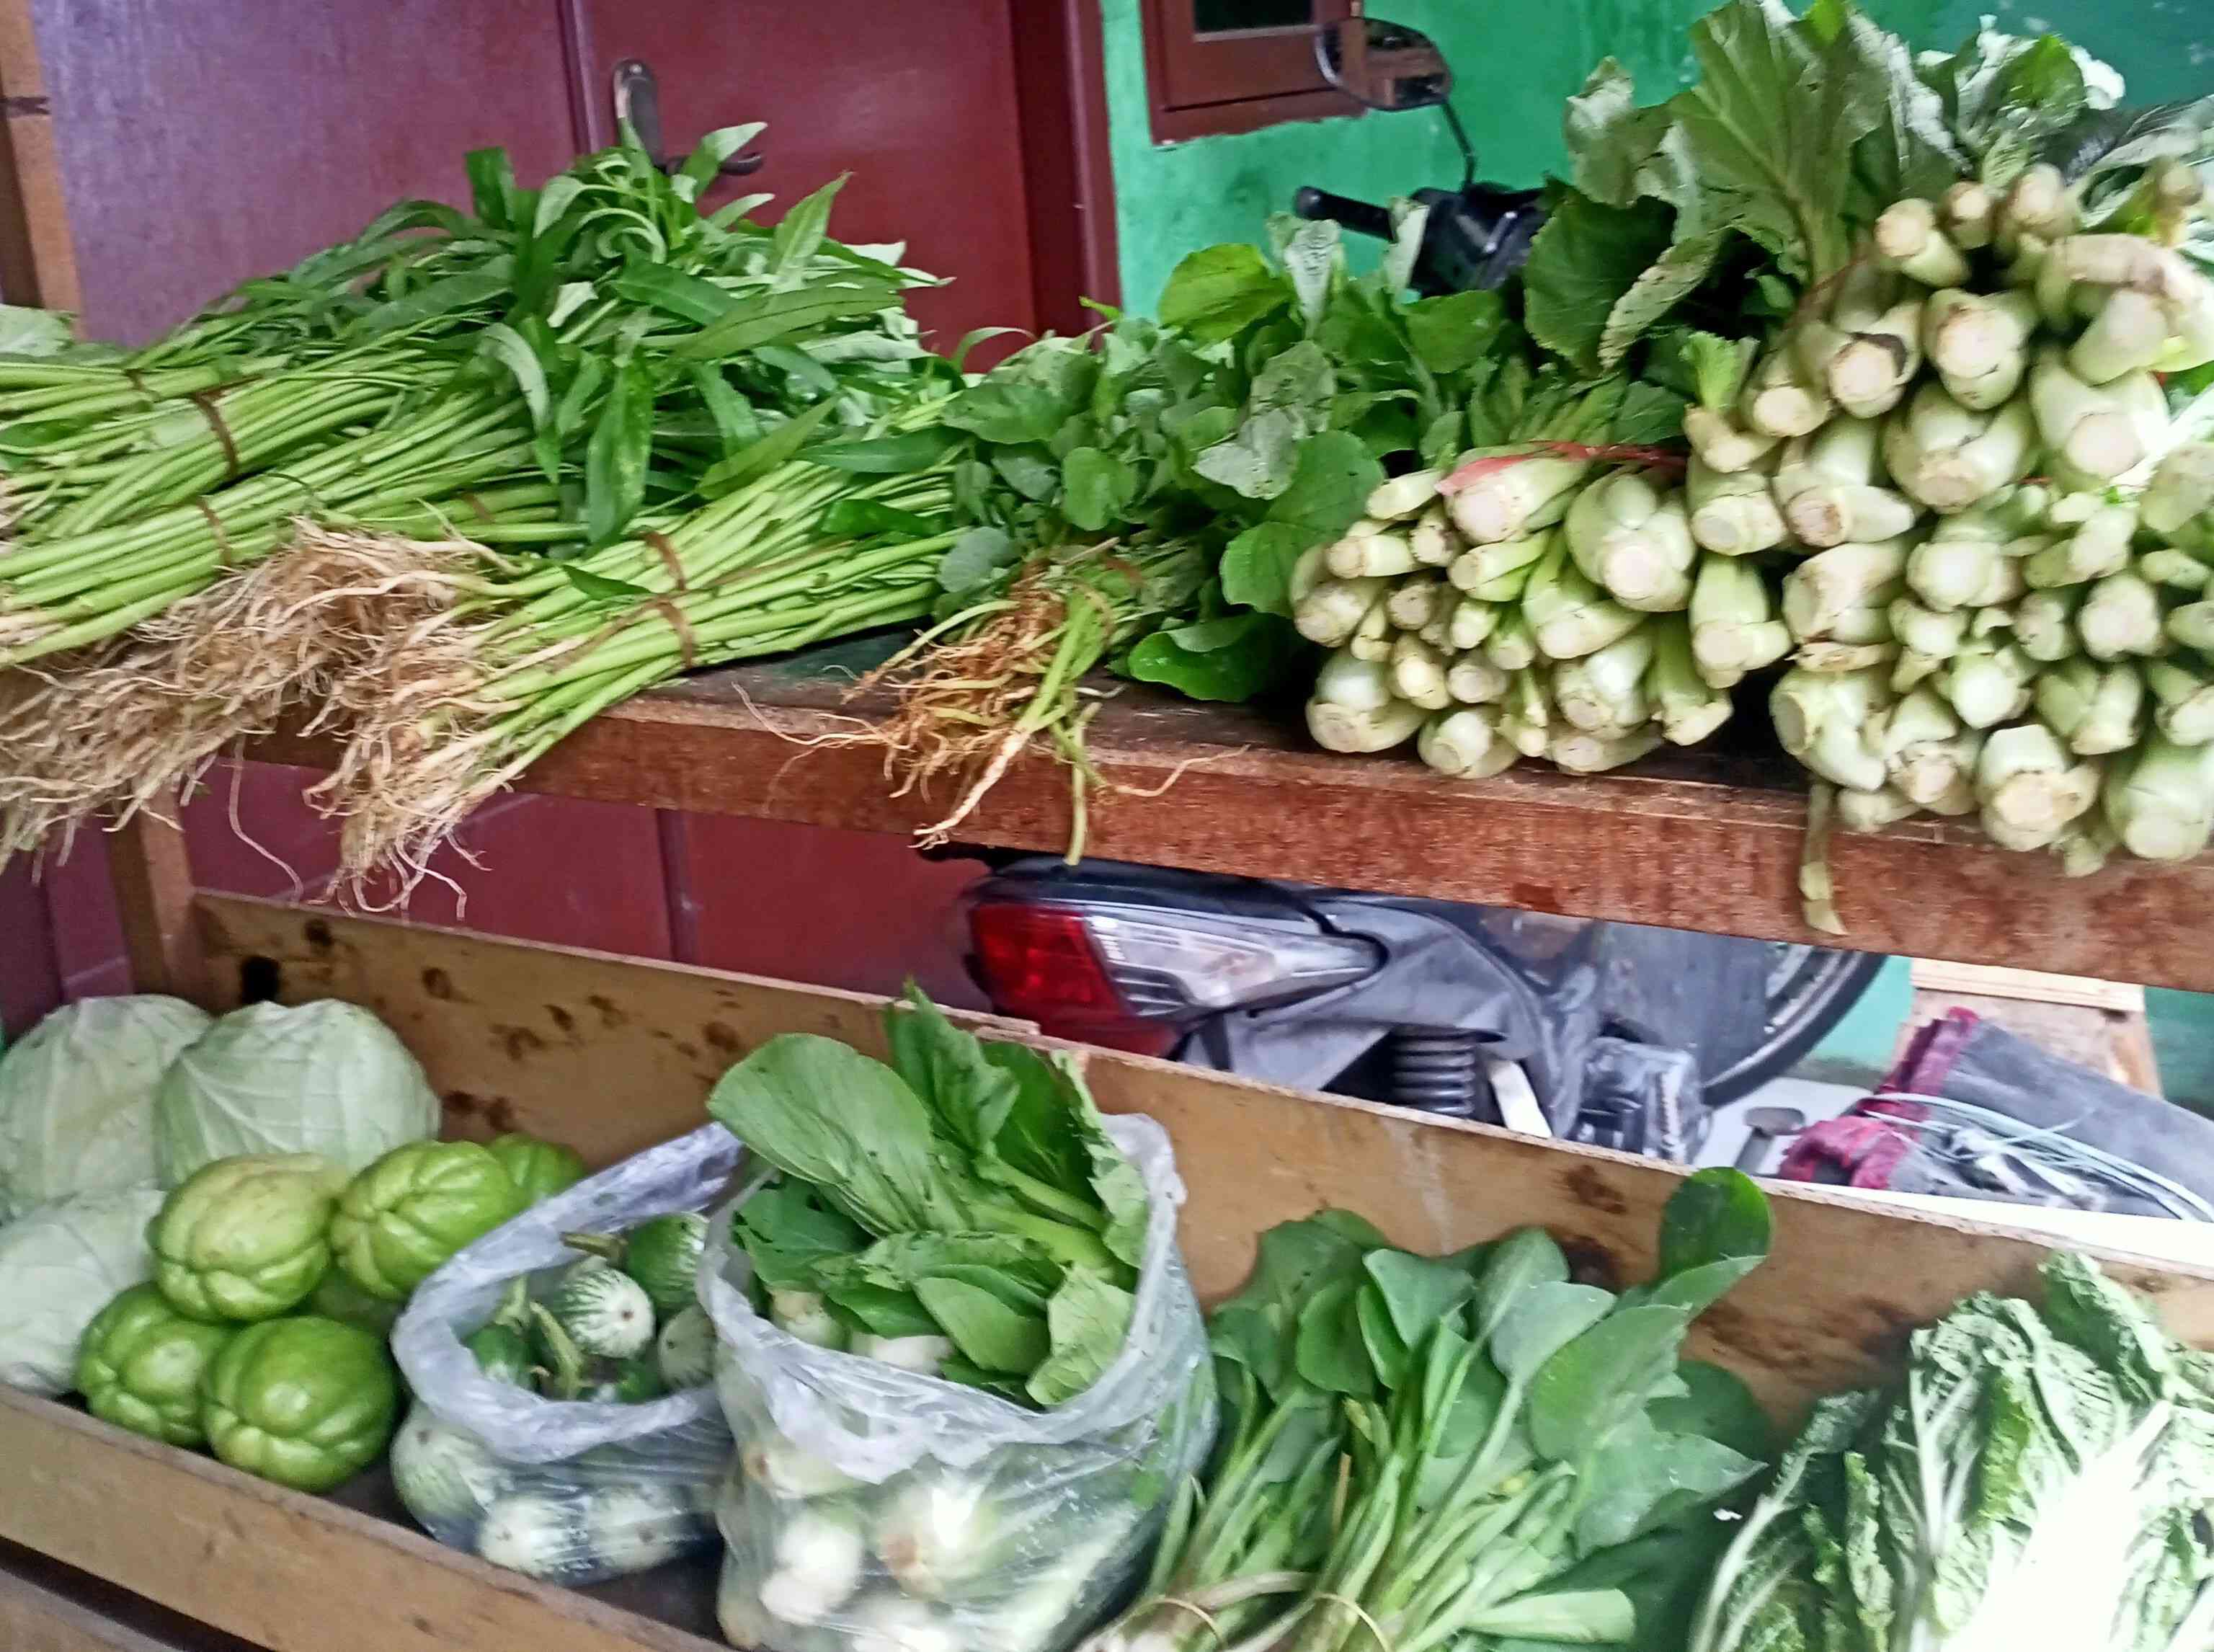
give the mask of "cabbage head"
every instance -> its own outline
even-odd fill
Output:
[[[172,1059],[211,1025],[208,1015],[182,1000],[156,995],[92,998],[57,1010],[0,1057],[0,1225],[39,1206],[73,1195],[117,1190],[156,1179],[152,1121],[156,1087]]]
[[[80,1340],[93,1319],[120,1292],[150,1277],[154,1268],[146,1228],[164,1202],[164,1194],[151,1184],[121,1190],[85,1195],[43,1205],[0,1229],[0,1298],[8,1306],[0,1315],[0,1381],[46,1396],[62,1392],[72,1385]]]
[[[221,1018],[171,1064],[158,1089],[154,1113],[156,1167],[162,1184],[172,1187],[215,1159],[244,1154],[314,1153],[354,1173],[399,1146],[433,1136],[440,1123],[440,1106],[419,1064],[392,1032],[365,1009],[338,1000],[319,1000],[291,1008],[268,1002],[250,1006]]]

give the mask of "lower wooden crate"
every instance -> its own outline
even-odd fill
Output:
[[[712,1637],[712,1566],[678,1567],[589,1593],[548,1588],[442,1547],[403,1524],[373,1477],[333,1500],[296,1494],[101,1424],[64,1405],[0,1390],[0,1537],[270,1652],[695,1652]],[[731,1062],[780,1031],[817,1031],[881,1052],[880,1000],[762,980],[231,898],[202,897],[199,915],[217,1009],[250,996],[342,997],[376,1010],[410,1043],[444,1099],[452,1135],[523,1129],[574,1141],[596,1166],[697,1125],[708,1086]],[[1075,1051],[1103,1108],[1151,1115],[1171,1132],[1188,1196],[1179,1233],[1197,1289],[1210,1302],[1238,1288],[1264,1228],[1333,1204],[1361,1211],[1404,1245],[1442,1251],[1533,1222],[1559,1236],[1581,1276],[1599,1283],[1631,1283],[1649,1269],[1659,1213],[1681,1173],[1655,1162],[1263,1086],[1139,1057]],[[1808,1190],[1776,1190],[1773,1257],[1699,1325],[1692,1351],[1735,1369],[1783,1421],[1819,1392],[1877,1376],[1909,1330],[1974,1289],[2026,1289],[2047,1246],[1996,1225],[1898,1215]],[[2116,1275],[2156,1297],[2169,1327],[2192,1341],[2214,1343],[2214,1273],[2111,1256]],[[98,1608],[9,1575],[0,1556],[0,1584],[37,1588],[79,1615],[46,1618],[36,1652],[134,1652],[187,1643],[97,1638]],[[0,1629],[27,1611],[0,1592]]]

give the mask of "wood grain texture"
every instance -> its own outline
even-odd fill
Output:
[[[0,132],[0,297],[9,303],[76,310],[82,298],[44,65],[33,20],[33,0],[0,0],[0,95],[7,112]]]
[[[331,1501],[290,1490],[96,1421],[52,1402],[0,1386],[0,1462],[7,1465],[8,1493],[0,1498],[0,1535],[273,1652],[702,1652],[719,1644],[577,1594],[498,1569],[394,1523]],[[142,1652],[95,1643],[98,1652]]]
[[[176,1643],[151,1638],[72,1600],[0,1570],[0,1644],[12,1652],[176,1652]]]
[[[532,183],[566,163],[574,150],[558,12],[547,0],[386,0],[370,6],[335,0],[32,0],[89,336],[138,340],[178,320],[246,277],[287,266],[309,252],[353,234],[393,200],[416,195],[465,201],[464,150],[506,144],[520,175]]]
[[[340,995],[376,1010],[415,1051],[448,1104],[450,1129],[524,1129],[575,1141],[595,1164],[699,1124],[705,1092],[729,1061],[777,1031],[821,1031],[880,1055],[879,1000],[674,966],[211,897],[204,901],[209,949],[223,976],[251,955],[277,958],[286,998]],[[1151,1115],[1170,1130],[1189,1194],[1181,1228],[1184,1253],[1202,1300],[1220,1300],[1245,1279],[1261,1230],[1333,1203],[1359,1211],[1413,1249],[1446,1251],[1529,1222],[1560,1234],[1581,1268],[1605,1283],[1633,1283],[1649,1270],[1660,1212],[1682,1173],[1659,1162],[1245,1082],[1170,1063],[1062,1045],[1080,1059],[1103,1109]],[[2026,1288],[2047,1245],[1992,1225],[1910,1219],[1830,1196],[1777,1187],[1774,1257],[1700,1326],[1701,1344],[1786,1414],[1819,1391],[1874,1376],[1905,1331],[1977,1288]],[[2214,1343],[2214,1276],[2139,1261],[2121,1275],[2156,1295],[2177,1334]]]
[[[1785,940],[1836,944],[1801,924],[1795,879],[1804,818],[1804,795],[1782,761],[1741,753],[1665,753],[1626,773],[1577,778],[1527,767],[1483,782],[1447,781],[1404,754],[1358,759],[1314,751],[1281,711],[1202,706],[1126,683],[1093,720],[1088,739],[1096,766],[1124,795],[1094,795],[1087,854],[1108,858]],[[2214,856],[2174,866],[2119,860],[2092,878],[2064,879],[2048,857],[1998,852],[1960,826],[1917,821],[1875,835],[1838,835],[1831,851],[1850,945],[1864,949],[2214,991]],[[526,790],[881,831],[908,832],[942,813],[944,798],[890,798],[878,750],[853,741],[856,718],[881,714],[881,700],[841,706],[839,687],[801,660],[701,674],[639,697],[588,725],[523,777]],[[1068,844],[1070,804],[1067,772],[1035,757],[1018,763],[960,835],[968,843],[1060,852]],[[327,762],[327,746],[276,740],[263,751],[283,761]]]
[[[108,864],[132,987],[138,992],[165,994],[198,1002],[206,996],[206,976],[193,908],[194,885],[188,843],[182,828],[143,813],[110,835],[107,843]]]
[[[18,1545],[0,1541],[0,1646],[10,1652],[258,1652],[249,1643],[169,1610],[105,1580]]]

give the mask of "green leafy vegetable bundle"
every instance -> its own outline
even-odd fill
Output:
[[[66,344],[66,326],[21,316],[0,364],[0,457],[13,538],[0,584],[1,854],[99,811],[161,802],[225,743],[294,708],[346,725],[375,713],[330,800],[347,823],[349,872],[419,858],[468,808],[591,713],[673,671],[920,615],[935,593],[947,443],[894,417],[960,376],[923,348],[902,295],[931,278],[901,266],[899,248],[850,248],[825,233],[837,181],[761,226],[756,196],[704,213],[696,199],[720,161],[758,128],[713,132],[682,170],[665,175],[629,137],[532,190],[519,187],[498,150],[470,156],[474,211],[410,201],[284,275],[253,281],[176,333],[131,354]]]
[[[1150,1215],[1140,1173],[1108,1135],[1087,1092],[1068,1062],[1017,1044],[986,1043],[956,1027],[914,988],[887,1016],[890,1067],[830,1038],[792,1033],[774,1039],[725,1074],[708,1099],[711,1114],[782,1175],[739,1208],[737,1233],[772,1321],[801,1339],[988,1390],[1029,1405],[1055,1406],[1087,1390],[1122,1349]]]
[[[1088,1643],[1090,1652],[1250,1645],[1359,1652],[1593,1644],[1677,1648],[1700,1579],[1729,1534],[1715,1506],[1762,1469],[1768,1426],[1743,1386],[1722,1370],[1679,1358],[1690,1322],[1760,1263],[1769,1245],[1768,1208],[1756,1186],[1734,1171],[1694,1175],[1667,1207],[1654,1280],[1619,1294],[1575,1282],[1559,1245],[1536,1228],[1440,1258],[1396,1251],[1361,1217],[1334,1210],[1264,1233],[1253,1279],[1211,1317],[1210,1338],[1234,1422],[1196,1506],[1188,1506],[1135,1607]]]
[[[2142,1301],[2081,1256],[2058,1255],[2045,1266],[2043,1305],[1979,1294],[1913,1337],[1904,1379],[1887,1388],[1824,1399],[1732,1539],[1694,1624],[1690,1652],[1997,1652],[1997,1648],[2065,1647],[2075,1652],[2183,1652],[2214,1643],[2214,1392],[2205,1357],[2170,1340]]]

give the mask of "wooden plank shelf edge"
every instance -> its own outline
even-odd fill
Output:
[[[1575,778],[1529,767],[1480,783],[1448,781],[1404,756],[1357,758],[1315,752],[1278,719],[1248,708],[1197,706],[1137,685],[1123,685],[1092,723],[1089,750],[1110,792],[1094,793],[1086,853],[1104,858],[1802,943],[1841,944],[1803,925],[1796,888],[1805,797],[1761,763],[1675,753],[1624,774]],[[1959,826],[1915,821],[1875,835],[1837,835],[1830,853],[1850,947],[2214,992],[2214,856],[2172,866],[2118,860],[2094,878],[2066,879],[2049,856],[1997,851]],[[608,801],[907,835],[939,817],[945,798],[892,797],[880,750],[856,737],[884,701],[842,705],[838,683],[782,664],[704,673],[639,697],[584,726],[522,778],[523,789]],[[975,846],[1059,853],[1068,845],[1071,805],[1067,772],[1040,756],[1017,762],[958,838]],[[327,745],[280,736],[257,747],[254,756],[316,767],[330,761]]]

